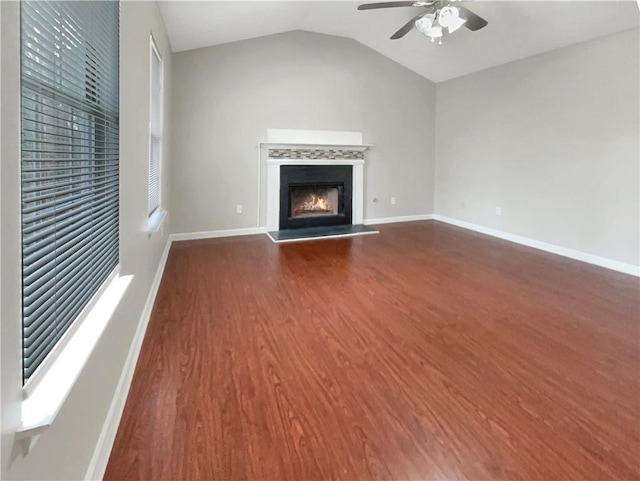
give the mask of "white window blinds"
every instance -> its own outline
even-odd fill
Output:
[[[162,62],[152,38],[151,40],[150,55],[151,70],[150,75],[151,98],[150,103],[149,173],[148,212],[151,215],[160,208],[160,166],[162,138]]]
[[[117,1],[23,1],[21,5],[21,116],[22,258],[23,290],[23,382],[27,381],[41,364],[118,263],[118,187],[119,149],[118,136],[119,114],[119,5]]]

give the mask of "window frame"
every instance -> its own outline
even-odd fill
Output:
[[[148,168],[147,203],[148,225],[148,230],[150,234],[156,232],[160,227],[166,215],[162,201],[162,175],[164,140],[164,61],[161,55],[154,38],[153,33],[150,33],[149,64],[149,145]],[[157,197],[157,204],[151,210],[151,191],[153,168],[152,170],[153,152],[152,145],[154,140],[153,123],[154,117],[157,112],[158,120],[157,151],[156,179]],[[156,57],[159,65],[159,76],[158,81],[157,104],[154,101],[154,56]]]
[[[86,330],[83,326],[89,326],[94,324],[90,318],[94,315],[95,306],[108,292],[113,290],[113,286],[120,283],[120,274],[119,207],[115,207],[115,228],[112,233],[116,234],[116,243],[115,264],[109,271],[104,271],[105,277],[95,288],[87,291],[88,297],[80,309],[64,330],[58,339],[54,341],[42,359],[36,365],[33,371],[25,381],[25,361],[24,338],[25,334],[24,319],[24,307],[21,308],[21,326],[20,330],[22,339],[21,348],[22,392],[24,399],[32,399],[36,393],[42,392],[48,384],[52,384],[51,373],[56,367],[62,354],[68,351],[80,329]],[[69,107],[77,110],[77,113],[68,115],[76,115],[85,119],[90,130],[80,132],[78,138],[73,131],[70,138],[68,133],[61,134],[54,131],[50,132],[33,130],[40,136],[44,135],[66,137],[75,141],[84,147],[93,144],[92,150],[86,150],[88,156],[96,156],[97,149],[95,115],[76,106]],[[23,75],[24,50],[23,21],[23,7],[21,3],[20,24],[19,28],[20,36],[20,99],[19,130],[21,134],[21,143],[25,142],[23,135],[25,88],[25,81]],[[21,204],[20,213],[21,222],[19,231],[20,243],[20,273],[23,283],[25,274],[23,246],[25,233],[24,220],[24,201],[21,187],[20,200]],[[86,167],[89,177],[85,177],[85,167],[81,167],[80,173],[72,175],[79,186],[85,182],[94,181],[89,174],[95,171],[97,165],[91,165]],[[23,147],[20,146],[20,185],[24,182]],[[34,92],[39,89],[37,80],[33,80],[26,83],[26,88]],[[117,178],[115,192],[116,205],[119,206],[120,179]],[[44,113],[33,110],[34,115],[42,121]],[[118,4],[117,27],[119,33],[120,26],[119,1]],[[24,305],[25,299],[24,292],[21,288],[21,304]],[[83,96],[89,95],[86,82]],[[72,105],[61,99],[60,103],[66,106]],[[91,45],[90,41],[83,38],[85,43]],[[94,331],[96,335],[100,336],[102,329],[100,332]],[[85,364],[79,360],[80,367]],[[61,160],[65,163],[73,160]],[[68,144],[73,148],[75,144]],[[55,291],[55,284],[51,290]],[[36,109],[41,104],[36,104]],[[106,75],[103,71],[100,75]],[[101,113],[99,109],[94,110]],[[75,151],[71,150],[73,156]],[[47,396],[37,396],[46,398]]]

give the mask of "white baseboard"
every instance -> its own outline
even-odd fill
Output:
[[[393,223],[408,222],[424,220],[430,220],[434,218],[433,214],[423,214],[419,215],[401,216],[396,217],[376,218],[365,219],[363,223],[365,225],[375,225]]]
[[[433,219],[442,222],[460,227],[505,240],[562,256],[635,276],[640,277],[640,266],[629,264],[567,248],[551,244],[490,228],[436,214],[432,216]]]
[[[131,345],[115,392],[93,455],[85,476],[86,480],[102,480],[109,458],[124,408],[144,337],[164,270],[172,241],[168,238],[163,252],[145,304],[143,309],[139,323]]]
[[[170,234],[170,241],[198,240],[197,239],[217,238],[236,236],[240,236],[260,234],[266,233],[266,227],[255,227],[251,228],[222,230],[186,233]]]

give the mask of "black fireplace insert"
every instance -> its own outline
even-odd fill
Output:
[[[280,167],[280,230],[308,227],[343,225],[352,223],[352,166],[311,165],[307,166],[301,165],[290,166],[286,165]]]

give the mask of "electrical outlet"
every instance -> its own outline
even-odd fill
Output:
[[[240,204],[238,204],[236,208],[236,214],[242,214],[243,210],[243,206]]]
[[[391,204],[394,205],[396,204],[396,197],[391,197]]]
[[[498,207],[495,208],[495,212],[496,216],[501,216],[501,207],[496,206]]]

